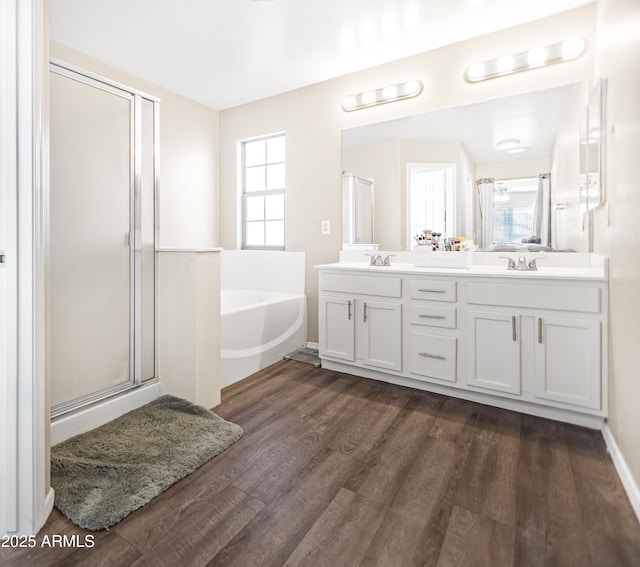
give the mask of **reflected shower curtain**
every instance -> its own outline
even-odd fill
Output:
[[[549,204],[550,196],[550,174],[540,174],[539,177],[536,200],[534,204],[534,217],[532,231],[533,235],[540,237],[540,241],[542,245],[550,245],[550,237],[549,224],[550,220],[549,213],[549,206],[544,206]]]
[[[476,181],[477,201],[477,213],[476,218],[478,223],[475,229],[476,238],[479,239],[478,246],[482,249],[490,247],[493,243],[493,210],[494,182],[494,178],[483,178]]]

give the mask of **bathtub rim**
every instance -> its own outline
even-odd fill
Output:
[[[280,292],[249,288],[243,288],[227,287],[225,288],[220,288],[220,294],[221,298],[220,307],[220,312],[221,318],[227,315],[259,307],[295,299],[302,299],[306,301],[308,295],[285,292]],[[225,309],[222,296],[225,291],[253,293],[266,296],[265,300],[257,302],[250,302],[231,309]]]

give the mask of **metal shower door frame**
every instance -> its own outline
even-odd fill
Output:
[[[159,153],[159,117],[160,99],[144,92],[127,86],[59,60],[51,58],[49,68],[51,72],[125,99],[129,101],[130,116],[129,121],[130,150],[129,161],[129,209],[130,213],[129,250],[129,276],[130,280],[129,303],[129,380],[53,406],[50,417],[54,418],[136,387],[145,382],[157,381],[158,355],[158,327],[157,323],[158,303],[158,275],[157,252],[159,230],[158,197]],[[141,274],[142,252],[142,177],[141,173],[142,151],[142,100],[147,100],[153,104],[153,156],[154,244],[154,280],[153,284],[154,302],[154,375],[146,378],[142,374],[142,282]]]

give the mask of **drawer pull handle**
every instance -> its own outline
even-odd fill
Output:
[[[351,310],[352,304],[351,300],[348,300],[348,320],[351,320],[352,314]]]
[[[440,360],[445,360],[445,357],[440,355],[433,354],[422,352],[420,352],[419,355],[423,357],[432,358]]]
[[[440,319],[444,320],[446,317],[443,315],[436,315],[420,314],[419,316],[420,318],[435,319]]]
[[[516,327],[516,315],[512,316],[512,340],[515,341],[517,340]]]
[[[433,289],[421,289],[423,288],[419,289],[420,292],[433,293],[445,293],[445,290]]]
[[[367,306],[366,302],[364,302],[363,317],[363,322],[366,323],[367,321]]]

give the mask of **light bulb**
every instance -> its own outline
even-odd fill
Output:
[[[473,63],[468,67],[467,72],[467,76],[471,79],[476,80],[484,77],[485,73],[485,65],[482,63]]]
[[[404,86],[404,90],[405,94],[410,96],[416,94],[420,91],[421,85],[422,84],[418,81],[412,80],[414,81],[408,81]]]
[[[395,85],[387,87],[382,90],[382,96],[384,100],[390,100],[398,97],[398,87]]]
[[[374,91],[368,91],[364,93],[361,96],[362,103],[366,105],[371,104],[376,101],[376,95]]]
[[[511,55],[503,55],[497,59],[496,66],[497,64],[497,69],[499,73],[509,73],[514,69],[515,61],[514,57]]]
[[[528,63],[530,67],[535,67],[543,65],[547,62],[548,56],[548,52],[546,48],[541,46],[539,46],[531,49],[528,53]]]
[[[561,50],[561,54],[563,59],[572,59],[577,57],[582,54],[586,46],[585,41],[581,38],[577,36],[573,36],[568,38],[562,43]]]
[[[353,94],[344,98],[342,104],[343,109],[348,110],[352,109],[355,107],[356,103],[356,98]]]

